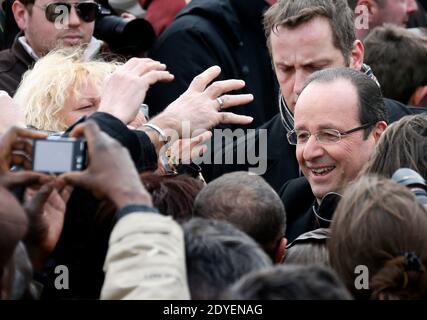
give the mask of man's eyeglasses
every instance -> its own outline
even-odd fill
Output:
[[[340,142],[342,136],[345,136],[360,130],[365,129],[375,124],[376,123],[369,123],[364,125],[363,125],[344,132],[340,132],[339,130],[333,129],[324,129],[317,131],[314,135],[318,143],[323,144],[332,144]],[[288,141],[291,145],[301,145],[306,143],[309,139],[312,134],[308,131],[304,130],[295,130],[295,129],[287,133],[287,137]]]
[[[53,23],[59,18],[64,18],[70,14],[71,10],[71,6],[74,6],[77,14],[81,20],[88,23],[93,22],[101,11],[99,4],[92,2],[81,2],[77,3],[65,2],[54,2],[48,4],[44,6],[39,6],[34,4],[34,6],[45,11],[45,15],[47,20]]]

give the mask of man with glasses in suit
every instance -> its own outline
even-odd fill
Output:
[[[56,48],[76,46],[86,46],[85,53],[88,58],[95,56],[101,51],[102,42],[93,37],[95,21],[100,9],[97,2],[90,0],[81,1],[57,0],[15,0],[12,5],[12,9],[15,20],[22,32],[17,36],[11,49],[0,52],[0,89],[6,91],[9,95],[13,96],[24,72],[28,70],[36,60]]]
[[[312,74],[304,84],[295,105],[294,114],[294,129],[286,133],[289,144],[296,146],[296,158],[304,177],[291,180],[284,185],[281,196],[286,208],[288,225],[287,236],[291,241],[303,233],[319,228],[328,228],[336,203],[324,201],[332,195],[336,201],[349,183],[357,177],[363,166],[367,162],[387,124],[387,113],[380,89],[374,81],[366,75],[354,69],[341,67],[325,69]]]

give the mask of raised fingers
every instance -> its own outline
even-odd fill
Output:
[[[155,83],[160,81],[163,82],[171,81],[175,78],[174,77],[169,71],[151,71],[141,76],[141,81],[144,81],[146,84],[151,85]]]
[[[254,98],[252,94],[241,94],[237,95],[224,95],[220,97],[223,103],[220,109],[224,109],[240,105],[243,105],[251,102]]]
[[[189,90],[193,90],[198,92],[202,92],[205,90],[209,83],[211,83],[214,79],[218,77],[221,72],[221,68],[218,66],[214,66],[209,68],[194,78],[191,83],[189,87]]]
[[[166,65],[159,62],[151,59],[149,58],[132,58],[117,70],[120,72],[127,72],[136,74],[140,76],[152,70],[166,70]]]
[[[139,76],[141,76],[153,70],[163,71],[166,70],[166,65],[156,61],[152,61],[148,62],[142,62],[135,66],[135,67],[132,71]]]
[[[220,96],[224,93],[231,91],[238,90],[244,87],[246,83],[242,80],[231,79],[229,80],[217,81],[213,83],[207,88],[205,92],[207,93],[209,97],[214,98]]]
[[[245,125],[249,124],[253,121],[253,117],[247,116],[239,115],[229,112],[224,112],[220,113],[220,123],[227,124],[236,124]]]

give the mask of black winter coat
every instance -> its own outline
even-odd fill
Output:
[[[194,0],[177,15],[175,20],[165,31],[158,40],[149,56],[166,64],[169,71],[175,75],[175,80],[169,83],[156,84],[149,91],[145,101],[150,107],[150,115],[156,115],[185,91],[194,77],[213,65],[218,65],[222,68],[222,72],[218,80],[229,79],[243,79],[246,83],[246,87],[238,93],[253,93],[255,100],[250,104],[230,109],[233,112],[254,117],[254,122],[247,127],[255,128],[261,125],[273,117],[278,111],[278,105],[277,98],[278,88],[275,76],[271,65],[262,24],[262,15],[269,5],[263,0]]]

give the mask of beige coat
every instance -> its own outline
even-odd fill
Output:
[[[187,280],[186,272],[184,238],[182,228],[170,217],[163,216],[157,213],[145,213],[138,212],[129,214],[118,221],[112,232],[109,243],[109,247],[104,267],[105,279],[101,294],[101,299],[153,299],[157,300],[178,299],[190,299],[190,295]]]

